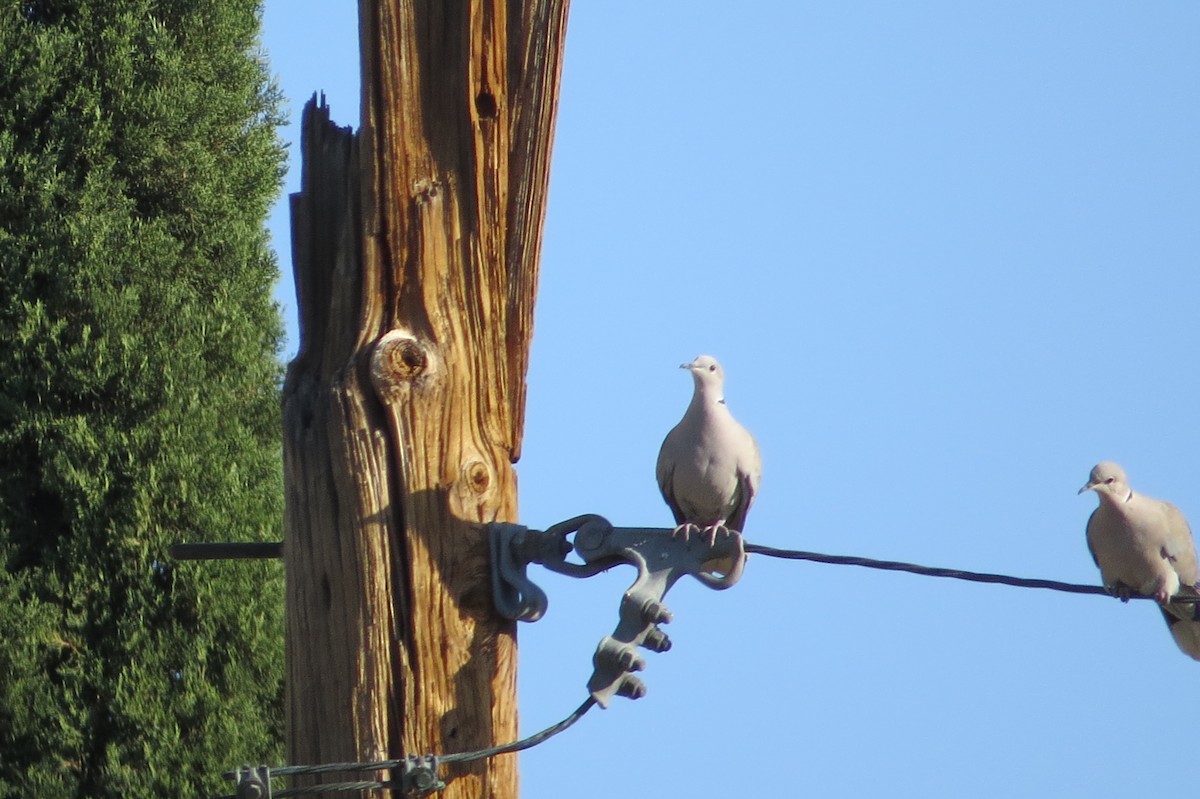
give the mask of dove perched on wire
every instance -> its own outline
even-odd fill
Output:
[[[656,472],[660,489],[676,520],[675,534],[689,535],[701,531],[714,543],[718,533],[742,532],[748,511],[758,490],[761,476],[761,458],[757,444],[749,432],[735,420],[725,403],[723,392],[724,374],[720,365],[712,356],[702,355],[680,367],[690,371],[694,381],[693,397],[682,419],[666,436],[659,453]]]
[[[1104,586],[1126,601],[1133,592],[1155,597],[1176,643],[1182,651],[1200,661],[1200,620],[1197,616],[1199,605],[1189,602],[1171,602],[1171,597],[1200,595],[1197,583],[1200,578],[1195,545],[1188,523],[1181,511],[1172,504],[1134,492],[1122,468],[1113,462],[1101,462],[1094,467],[1087,483],[1078,492],[1095,491],[1099,497],[1099,505],[1089,518],[1086,531],[1088,547],[1101,573]]]

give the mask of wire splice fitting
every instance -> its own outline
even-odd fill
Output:
[[[525,575],[528,563],[538,563],[553,571],[575,577],[586,577],[624,563],[636,566],[639,575],[621,599],[619,622],[614,632],[601,641],[593,658],[594,671],[587,688],[599,705],[606,707],[614,694],[636,699],[645,694],[645,685],[632,673],[646,666],[638,647],[660,652],[670,650],[671,642],[658,625],[671,622],[672,615],[662,599],[679,578],[689,574],[711,589],[724,590],[739,581],[746,560],[741,534],[734,531],[714,537],[677,535],[669,528],[616,528],[599,515],[583,515],[563,522],[543,532],[508,523],[489,524],[493,579],[493,594],[497,610],[506,617],[531,622],[544,616],[548,601],[545,594]],[[572,551],[582,560],[581,564],[565,560]],[[574,533],[573,543],[566,541]]]

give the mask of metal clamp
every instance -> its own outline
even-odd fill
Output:
[[[439,762],[436,755],[408,755],[404,760],[401,766],[401,778],[400,787],[402,792],[409,794],[422,795],[442,790],[446,784],[439,778],[438,771]]]
[[[547,595],[525,575],[529,563],[548,563],[564,562],[573,547],[564,537],[554,533],[554,528],[546,532],[531,530],[523,526],[509,523],[491,523],[489,527],[493,597],[498,612],[506,618],[530,622],[539,620],[545,613],[548,603]]]
[[[740,532],[720,537],[710,543],[704,536],[676,537],[671,529],[655,528],[616,528],[599,515],[585,515],[560,523],[543,532],[512,524],[496,523],[490,525],[494,599],[498,611],[506,617],[526,621],[540,620],[547,607],[547,596],[524,573],[529,563],[539,563],[555,572],[584,578],[626,562],[639,569],[635,582],[622,596],[619,622],[614,633],[601,641],[594,656],[594,670],[587,689],[603,708],[614,694],[634,699],[645,695],[645,684],[631,673],[645,668],[637,647],[663,652],[670,648],[670,640],[658,625],[670,622],[671,614],[662,599],[679,578],[689,574],[711,589],[724,591],[740,579],[746,559]],[[574,551],[583,562],[576,563],[565,560]],[[573,533],[573,543],[566,540]]]
[[[234,775],[236,783],[235,795],[236,799],[272,799],[272,793],[269,767],[263,765],[256,767],[245,766],[237,769]]]

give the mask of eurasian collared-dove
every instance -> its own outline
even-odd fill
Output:
[[[698,529],[704,530],[712,543],[720,531],[743,530],[747,513],[757,492],[761,475],[761,460],[758,447],[751,434],[734,419],[725,403],[723,392],[724,375],[720,365],[712,356],[702,355],[680,367],[690,371],[694,380],[694,395],[682,419],[667,435],[661,447],[657,463],[657,480],[663,496],[674,515],[677,533],[682,532],[685,537]]]
[[[1180,510],[1170,503],[1134,493],[1121,466],[1111,462],[1101,462],[1092,469],[1088,482],[1078,493],[1093,490],[1099,495],[1099,505],[1089,519],[1086,533],[1089,550],[1101,572],[1103,583],[1109,590],[1127,600],[1131,592],[1155,596],[1174,639],[1181,651],[1200,661],[1200,621],[1196,604],[1168,601],[1177,594],[1197,595],[1199,574],[1196,549],[1188,523]]]

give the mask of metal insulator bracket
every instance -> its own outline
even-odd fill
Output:
[[[724,590],[739,581],[746,560],[741,533],[721,534],[711,544],[705,535],[676,536],[670,528],[616,528],[599,515],[583,515],[556,525],[543,532],[508,523],[491,523],[489,535],[492,555],[493,594],[497,610],[508,618],[534,622],[545,614],[548,598],[526,575],[527,564],[538,563],[553,571],[575,577],[590,576],[626,562],[638,568],[637,578],[621,599],[619,622],[613,634],[602,639],[593,658],[594,670],[587,689],[602,707],[606,707],[614,694],[636,699],[646,694],[643,682],[632,674],[645,668],[638,647],[661,652],[670,649],[670,640],[658,625],[669,622],[672,617],[662,598],[677,580],[689,574],[711,589]],[[579,564],[565,559],[573,552],[582,560]]]

